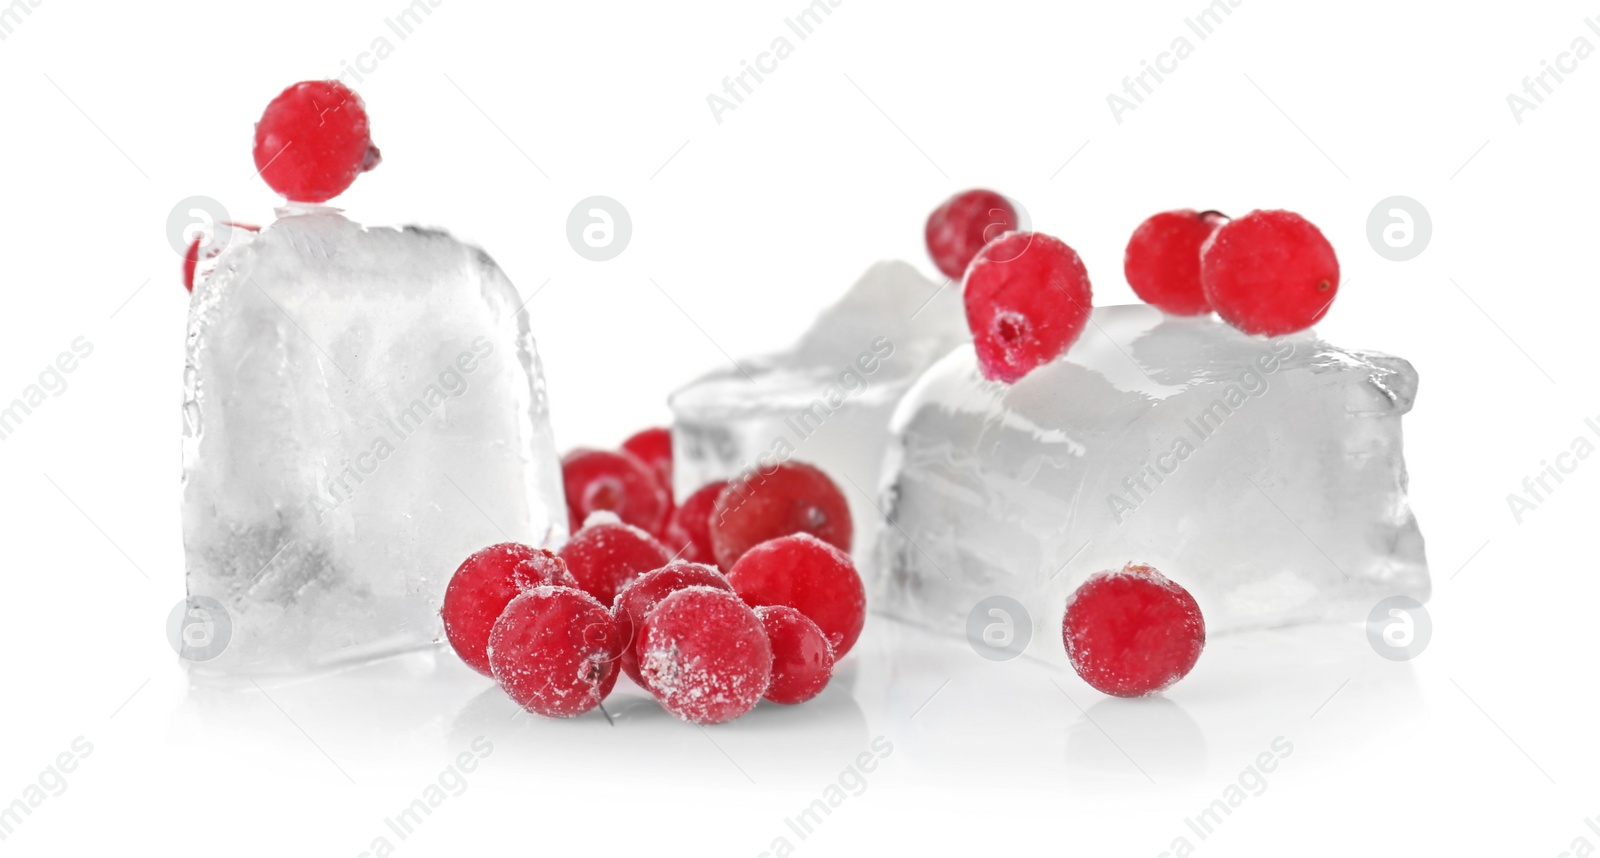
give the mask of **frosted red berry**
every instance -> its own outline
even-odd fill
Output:
[[[641,430],[622,443],[622,450],[644,463],[657,477],[660,485],[670,499],[673,486],[673,454],[671,434],[669,429],[658,427]]]
[[[617,593],[642,574],[666,565],[671,559],[670,553],[648,533],[621,521],[612,515],[597,512],[585,523],[559,552],[578,587],[609,607],[614,603]]]
[[[670,593],[648,614],[640,631],[636,650],[644,685],[668,711],[682,719],[699,724],[714,724],[732,720],[755,708],[769,686],[773,661],[772,651],[763,626],[751,608],[733,593],[709,587],[690,587]]]
[[[812,620],[822,630],[836,657],[842,659],[853,647],[865,624],[866,598],[863,582],[849,556],[839,549],[808,534],[796,534],[764,542],[744,554],[728,573],[728,579],[736,592],[752,606],[783,605],[794,608]]]
[[[785,606],[762,606],[754,609],[766,632],[773,652],[772,678],[765,697],[772,702],[788,705],[801,703],[816,697],[826,686],[831,677],[835,661],[831,647],[818,626],[798,610]]]
[[[1132,290],[1144,301],[1174,315],[1200,315],[1210,312],[1211,307],[1205,296],[1200,277],[1200,246],[1228,219],[1219,212],[1184,209],[1158,213],[1146,219],[1132,234],[1125,250],[1124,272]]]
[[[357,94],[336,80],[302,81],[284,90],[269,103],[256,126],[253,155],[257,169],[269,186],[293,202],[322,203],[345,191],[359,174],[378,165],[381,155],[372,142],[365,105]]]
[[[227,246],[224,230],[238,229],[257,233],[260,228],[252,225],[229,223],[223,223],[207,245],[202,247],[203,236],[198,236],[192,240],[185,254],[183,269],[184,281],[187,291],[193,293],[196,271],[203,255],[208,260],[221,253]]]
[[[1339,263],[1331,245],[1318,228],[1296,213],[1280,210],[1257,210],[1221,226],[1204,245],[1201,258],[1201,278],[1207,299],[1222,319],[1245,333],[1272,336],[1289,334],[1309,327],[1324,317],[1337,293],[1340,279]]]
[[[675,508],[664,530],[663,543],[679,559],[700,563],[715,564],[716,560],[710,537],[710,520],[717,500],[726,485],[726,481],[715,481],[699,488]]]
[[[1188,674],[1198,659],[1205,644],[1205,625],[1199,606],[1187,591],[1151,567],[1130,563],[1121,570],[1093,574],[1068,600],[1063,621],[1063,638],[1069,660],[1080,677],[1101,692],[1118,697],[1136,697],[1160,692]]]
[[[660,532],[669,511],[670,497],[653,472],[635,457],[626,453],[580,449],[569,453],[562,461],[563,478],[571,530],[576,531],[591,514],[598,511],[612,512],[625,522],[651,533]]]
[[[617,662],[621,644],[610,612],[587,594],[573,588],[544,586],[525,591],[511,601],[496,623],[489,638],[488,651],[493,676],[512,699],[526,710],[550,717],[572,717],[596,707],[613,688],[619,672]]]
[[[981,370],[986,378],[1013,383],[1038,366],[1051,361],[1066,351],[1083,331],[1093,305],[1088,273],[1077,253],[1059,239],[1040,233],[1010,233],[989,244],[974,258],[967,271],[964,292],[967,319],[972,332]]]
[[[551,552],[516,543],[502,543],[485,548],[469,556],[457,569],[446,588],[441,611],[446,638],[462,660],[478,672],[489,675],[491,671],[486,650],[491,630],[508,603],[524,590],[543,585],[576,586],[564,562]]]
[[[1005,197],[990,190],[974,189],[957,194],[943,203],[929,216],[925,230],[927,246],[937,268],[948,277],[959,281],[973,258],[986,244],[1004,233],[1017,229],[1018,219],[1015,209]]]
[[[649,612],[670,593],[692,586],[705,586],[732,592],[732,587],[721,573],[713,567],[698,563],[675,561],[661,568],[643,574],[620,592],[613,607],[613,612],[618,632],[624,642],[621,654],[621,665],[624,672],[642,687],[644,682],[639,672],[636,643],[638,631]]]
[[[853,526],[847,501],[837,484],[819,469],[805,463],[785,462],[766,472],[756,472],[729,482],[716,501],[709,522],[711,545],[718,565],[726,571],[749,549],[767,540],[798,533],[810,534],[845,551],[852,550]]]

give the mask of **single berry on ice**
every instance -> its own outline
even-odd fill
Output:
[[[1228,218],[1215,211],[1197,212],[1191,208],[1158,213],[1143,221],[1132,235],[1125,250],[1124,271],[1132,290],[1144,301],[1174,315],[1201,315],[1211,311],[1200,280],[1200,247]]]
[[[1334,249],[1317,227],[1296,213],[1279,210],[1258,210],[1224,224],[1204,244],[1201,259],[1201,278],[1207,300],[1224,321],[1248,334],[1272,336],[1285,335],[1308,328],[1325,316],[1339,288],[1340,268]]]
[[[1188,674],[1198,660],[1205,643],[1205,623],[1198,605],[1189,592],[1149,566],[1129,563],[1122,570],[1097,573],[1084,582],[1068,600],[1063,621],[1063,639],[1070,663],[1084,681],[1105,694],[1122,697],[1143,696],[1160,692]]]
[[[320,203],[331,199],[348,188],[358,175],[375,167],[381,158],[371,139],[365,105],[356,93],[335,80],[297,82],[270,101],[256,127],[253,157],[259,174],[272,188],[293,202]]]
[[[968,267],[964,290],[966,312],[983,374],[988,379],[1014,383],[1036,367],[1054,360],[1075,342],[1086,326],[1093,303],[1088,274],[1076,251],[1058,239],[1041,233],[1012,232],[985,246]]]

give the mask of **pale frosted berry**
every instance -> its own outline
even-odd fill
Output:
[[[493,676],[516,703],[533,713],[553,717],[571,717],[594,709],[614,687],[619,672],[617,662],[621,645],[611,613],[585,592],[567,587],[540,586],[520,594],[509,603],[492,630],[487,648]]]
[[[966,273],[964,296],[967,318],[974,340],[981,370],[986,378],[1013,384],[1036,367],[1056,359],[1075,342],[1086,326],[1093,303],[1088,274],[1076,251],[1058,239],[1041,233],[1013,232],[988,244],[973,260]]]
[[[736,594],[710,587],[690,587],[670,593],[645,617],[636,648],[644,685],[668,711],[682,719],[699,724],[714,724],[732,720],[753,709],[769,687],[773,660],[771,647],[759,617]]]
[[[711,566],[692,562],[676,561],[641,575],[619,593],[613,608],[617,629],[624,642],[621,658],[622,669],[636,683],[643,686],[644,682],[639,672],[636,643],[638,631],[644,619],[655,606],[670,593],[692,586],[706,586],[731,592],[733,588],[719,571]]]

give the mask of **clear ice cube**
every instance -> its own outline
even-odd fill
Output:
[[[1035,646],[1060,648],[1058,629],[1067,595],[1090,574],[1134,561],[1151,564],[1193,592],[1213,632],[1314,621],[1363,620],[1379,600],[1398,593],[1425,600],[1430,589],[1422,536],[1408,505],[1400,419],[1412,406],[1418,377],[1409,363],[1396,357],[1336,348],[1306,332],[1274,340],[1246,336],[1211,318],[1184,320],[1143,305],[1097,308],[1082,338],[1064,356],[1009,387],[983,379],[972,348],[958,348],[940,361],[907,393],[898,410],[881,499],[894,526],[883,528],[872,592],[874,609],[934,628],[963,632],[975,605],[990,596],[1020,601],[1033,623]]]
[[[223,672],[295,672],[421,647],[442,638],[439,611],[445,586],[460,560],[488,544],[510,540],[549,546],[564,540],[567,522],[539,358],[516,290],[486,253],[433,229],[363,228],[330,208],[280,211],[281,218],[257,236],[237,230],[196,287],[189,313],[183,435],[183,514],[188,593],[222,603],[232,632],[225,649],[202,667]]]
[[[871,497],[880,481],[890,418],[900,397],[923,371],[958,343],[970,340],[958,287],[932,283],[906,262],[887,261],[874,264],[790,349],[709,374],[675,393],[669,401],[674,414],[675,493],[679,499],[712,480],[750,477],[785,460],[811,463],[830,475],[848,498],[855,527],[854,544],[857,558],[868,558],[883,516]]]

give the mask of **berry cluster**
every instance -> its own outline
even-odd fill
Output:
[[[551,717],[575,716],[600,705],[623,672],[679,718],[702,725],[739,718],[764,699],[783,704],[798,704],[819,695],[832,676],[834,664],[855,645],[865,622],[865,588],[848,554],[852,528],[844,497],[832,480],[813,466],[788,462],[752,478],[711,483],[673,507],[671,441],[666,429],[649,429],[629,439],[619,451],[580,450],[563,459],[566,494],[578,527],[558,554],[514,544],[491,546],[466,559],[449,583],[442,611],[447,639],[468,665],[494,678],[521,707]]]

